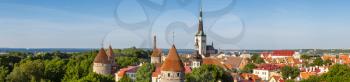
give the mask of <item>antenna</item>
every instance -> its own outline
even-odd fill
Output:
[[[102,43],[104,43],[104,39],[102,39],[101,46],[102,49],[103,47],[104,44]]]
[[[172,43],[174,44],[175,35],[173,31],[172,34]]]

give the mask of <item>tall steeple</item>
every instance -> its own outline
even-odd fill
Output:
[[[151,56],[151,63],[156,64],[160,64],[161,62],[161,58],[162,50],[157,48],[156,45],[157,44],[156,41],[156,36],[154,33],[153,40],[153,50]]]
[[[197,35],[205,35],[203,29],[203,24],[202,15],[203,17],[202,8],[202,3],[200,0],[200,6],[199,19],[198,28]]]
[[[158,48],[156,46],[156,35],[154,33],[153,38],[153,49],[154,49]]]
[[[196,34],[195,35],[195,48],[198,50],[199,54],[203,56],[204,57],[208,57],[207,51],[206,46],[207,48],[206,44],[207,46],[206,41],[206,36],[204,32],[203,25],[203,16],[202,5],[202,1],[200,1],[200,5],[199,18],[198,29]]]

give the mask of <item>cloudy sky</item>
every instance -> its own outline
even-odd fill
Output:
[[[114,47],[119,48],[124,48],[133,46],[147,48],[151,47],[151,37],[157,34],[158,42],[158,47],[165,48],[169,48],[171,43],[175,43],[178,48],[193,48],[194,34],[196,32],[198,20],[198,15],[200,4],[200,0],[99,0],[61,0],[57,1],[47,0],[0,0],[0,47],[5,48],[99,48],[102,43],[105,47],[110,44]],[[202,4],[203,8],[204,16],[203,16],[205,32],[208,38],[208,44],[214,43],[215,48],[228,49],[285,49],[308,48],[350,48],[350,13],[350,1],[346,0],[203,0]]]

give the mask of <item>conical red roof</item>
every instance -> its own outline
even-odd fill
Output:
[[[102,48],[100,48],[99,52],[95,58],[94,61],[94,63],[99,63],[108,64],[112,63],[108,60],[108,57],[104,49]]]
[[[108,55],[107,53],[108,56],[113,58],[114,56],[113,51],[113,49],[110,44],[108,51],[107,50]]]
[[[162,50],[157,48],[156,48],[154,49],[153,50],[151,56],[152,57],[161,57]]]
[[[179,56],[175,47],[175,45],[173,45],[171,49],[170,49],[168,54],[161,68],[162,71],[169,71],[180,72],[184,72],[185,68],[184,70],[184,66]]]

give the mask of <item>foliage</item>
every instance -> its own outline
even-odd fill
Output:
[[[60,82],[61,80],[61,78],[63,78],[66,68],[65,66],[66,62],[65,61],[61,59],[56,58],[52,60],[49,60],[45,61],[45,68],[44,75],[45,73],[45,78],[50,80],[54,82]]]
[[[151,82],[152,78],[151,80],[152,74],[152,73],[155,69],[155,66],[152,64],[148,63],[144,63],[140,68],[139,67],[136,73],[136,82]]]
[[[312,66],[322,66],[324,62],[320,57],[316,57],[315,61],[314,59],[313,62],[311,65]]]
[[[109,75],[108,76],[102,75],[101,75],[94,73],[90,72],[92,73],[90,73],[86,76],[78,80],[80,82],[115,82],[113,78],[113,76]]]
[[[306,60],[310,59],[311,57],[310,56],[306,54],[302,54],[300,57],[301,59]]]
[[[313,76],[307,79],[302,80],[301,82],[349,82],[350,80],[350,67],[346,65],[338,64],[336,64],[332,66],[327,73],[325,73],[320,76]]]
[[[14,52],[10,52],[9,54],[5,55],[1,55],[0,58],[0,65],[3,66],[7,67],[9,70],[12,70],[14,66],[14,64],[19,62],[25,57],[24,54],[26,53]]]
[[[232,81],[232,77],[227,73],[224,70],[224,69],[218,66],[214,65],[203,65],[198,68],[193,69],[192,72],[192,73],[186,75],[186,81],[189,82],[216,82],[220,81],[225,82],[230,82]]]
[[[119,54],[123,56],[134,57],[138,58],[142,58],[146,59],[149,58],[150,51],[146,51],[141,49],[138,49],[134,47],[130,48],[127,48],[116,52],[118,53],[116,54]]]
[[[286,79],[290,77],[292,79],[297,78],[295,77],[299,76],[300,71],[297,67],[285,66],[280,69],[280,70],[282,74],[282,76],[285,80]]]
[[[119,68],[123,68],[131,65],[137,65],[139,63],[139,59],[135,57],[131,57],[119,56],[121,57],[116,57],[116,63],[118,64]]]
[[[0,69],[0,82],[5,82],[6,77],[9,72],[10,71],[6,68],[8,67],[1,66]]]
[[[245,73],[252,73],[254,68],[256,68],[255,64],[251,63],[248,63],[248,64],[244,66],[243,70],[240,72]]]
[[[45,67],[43,61],[41,60],[36,60],[34,61],[27,61],[16,64],[12,72],[7,76],[7,80],[13,82],[23,82],[31,80],[33,80],[37,81],[43,79]]]
[[[74,56],[73,57],[69,59],[69,61],[66,66],[67,67],[66,70],[65,74],[63,78],[63,81],[68,82],[66,81],[70,82],[73,82],[78,80],[84,76],[87,76],[91,71],[92,73],[92,65],[95,55],[96,57],[97,52],[85,52],[80,55]]]
[[[123,76],[118,82],[132,82],[132,79],[127,76]]]
[[[294,80],[288,79],[289,80],[285,80],[285,82],[296,82]]]
[[[96,49],[91,51],[75,53],[63,53],[59,51],[39,53],[32,54],[34,53],[14,52],[10,52],[7,54],[0,55],[0,82],[8,81],[11,82],[28,82],[30,81],[35,82],[39,81],[46,82],[80,82],[78,81],[87,82],[97,82],[101,81],[104,82],[108,82],[113,81],[113,76],[105,76],[92,73],[92,64],[96,55],[98,52]],[[149,57],[150,51],[145,51],[141,49],[131,48],[125,49],[119,49],[113,50],[118,54],[116,58],[116,62],[121,67],[125,67],[129,65],[135,65],[141,62],[147,62]],[[149,71],[144,71],[149,68],[145,68],[143,72],[151,72]],[[155,68],[150,68],[153,70]],[[148,73],[146,74],[152,74]]]
[[[323,63],[323,64],[329,66],[327,65],[332,65],[332,61],[330,60],[325,60]]]
[[[253,57],[252,55],[251,59],[253,62],[251,63],[262,64],[260,63],[265,63],[264,59],[261,58],[259,54],[253,54]]]

